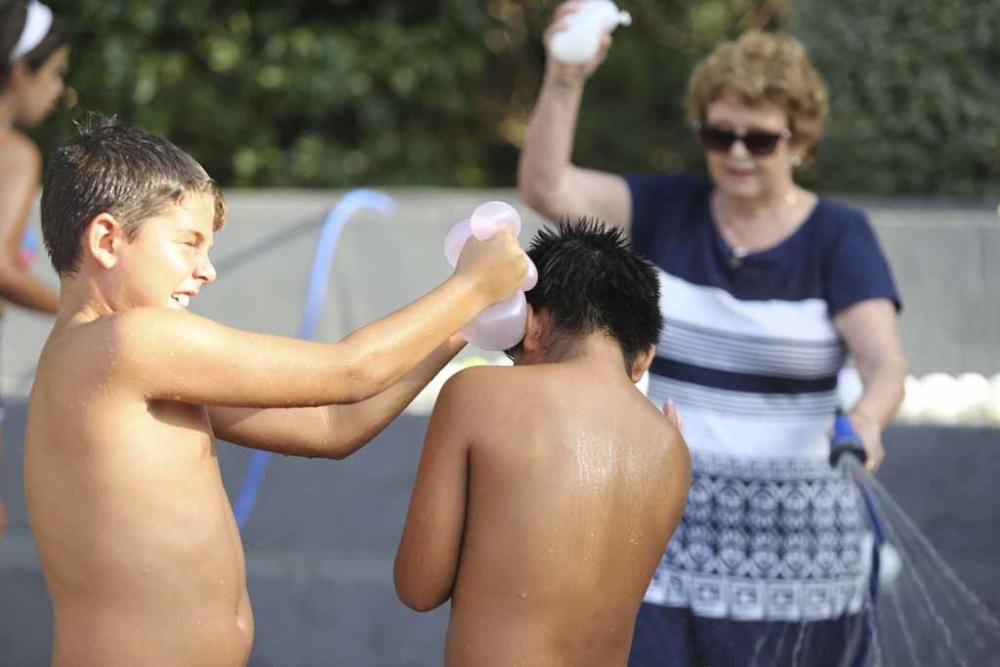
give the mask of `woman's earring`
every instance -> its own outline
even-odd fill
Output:
[[[790,164],[794,167],[799,167],[802,163],[802,158],[798,155],[792,155],[790,158]]]

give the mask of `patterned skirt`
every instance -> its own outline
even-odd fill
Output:
[[[860,494],[854,482],[830,468],[825,461],[738,459],[692,453],[692,484],[685,513],[646,592],[645,603],[688,608],[697,616],[738,620],[804,621],[830,619],[860,612],[867,600],[873,541]]]

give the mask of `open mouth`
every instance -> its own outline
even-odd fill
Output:
[[[187,308],[190,302],[190,294],[185,294],[179,293],[171,296],[171,304],[181,308]]]

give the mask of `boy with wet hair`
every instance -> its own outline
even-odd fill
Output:
[[[186,312],[190,300],[217,276],[208,255],[216,232],[224,225],[225,207],[219,188],[190,156],[168,142],[143,130],[100,120],[83,129],[77,142],[56,151],[46,178],[42,203],[43,237],[62,284],[57,321],[43,349],[29,403],[25,459],[25,486],[32,528],[52,601],[55,620],[53,665],[245,665],[252,647],[253,625],[240,538],[220,475],[213,437],[284,454],[341,459],[365,443],[389,423],[465,342],[451,335],[485,307],[512,294],[522,282],[527,263],[509,230],[485,242],[469,242],[453,276],[421,299],[331,345],[234,330]]]
[[[672,406],[665,406],[666,418],[634,386],[651,362],[662,324],[656,271],[628,248],[621,231],[585,221],[540,231],[528,252],[538,270],[538,285],[527,294],[529,305],[524,341],[512,351],[515,367],[477,367],[457,373],[444,385],[432,415],[395,566],[396,589],[401,600],[414,610],[428,611],[451,599],[451,617],[446,646],[447,665],[625,665],[634,623],[647,584],[682,513],[688,490],[690,461]]]

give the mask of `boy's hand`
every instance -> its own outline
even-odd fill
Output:
[[[517,242],[510,226],[505,226],[487,240],[481,242],[473,236],[469,237],[463,248],[456,268],[455,275],[469,278],[490,304],[496,303],[508,298],[523,284],[527,269],[526,255]]]

